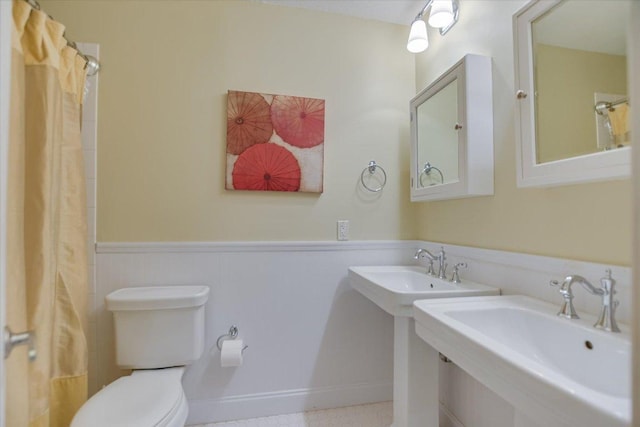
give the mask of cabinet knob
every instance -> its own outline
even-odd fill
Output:
[[[455,130],[459,130],[463,128],[464,127],[460,124],[456,123],[454,127]]]
[[[520,99],[525,99],[527,97],[527,93],[522,90],[518,90],[516,93],[516,95],[517,99],[522,100]]]

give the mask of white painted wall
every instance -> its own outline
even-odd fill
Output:
[[[99,243],[97,258],[98,284],[96,297],[98,385],[106,384],[122,373],[114,364],[112,316],[104,308],[104,296],[113,290],[129,286],[179,284],[204,284],[210,286],[210,297],[206,307],[206,348],[210,350],[185,375],[184,384],[190,406],[190,422],[197,423],[297,412],[309,409],[334,407],[389,400],[392,396],[393,318],[350,287],[347,277],[348,266],[359,265],[412,264],[415,248],[422,247],[436,250],[440,245],[433,242],[401,241],[353,241],[342,243],[320,242],[176,243],[154,244]],[[568,274],[580,274],[597,283],[607,266],[553,258],[449,245],[445,245],[449,264],[465,260],[470,268],[461,272],[462,278],[498,286],[507,294],[525,294],[560,305],[560,296],[548,284],[550,279],[559,279]],[[454,365],[441,365],[441,398],[444,413],[451,413],[445,425],[455,425],[455,418],[468,427],[512,427],[514,414],[510,405]],[[248,344],[243,366],[238,368],[221,368],[215,342],[233,324],[237,325],[242,339]],[[629,322],[630,268],[613,267],[620,301],[619,321]],[[599,301],[581,289],[576,290],[575,305],[580,314],[597,314]]]
[[[392,399],[393,318],[351,288],[347,278],[347,267],[354,265],[411,263],[416,242],[390,242],[314,242],[294,243],[261,242],[239,243],[98,244],[97,265],[97,329],[98,385],[106,384],[122,373],[114,364],[112,315],[104,310],[104,296],[116,289],[129,286],[172,284],[202,284],[210,286],[210,296],[206,306],[206,350],[211,349],[185,375],[184,384],[190,407],[190,422],[197,423],[297,412],[309,409],[337,407]],[[227,333],[231,325],[237,325],[240,336],[249,347],[244,354],[244,365],[238,368],[221,368],[215,343],[218,336]]]
[[[98,105],[97,101],[99,74],[87,77],[85,98],[83,103],[82,122],[82,136],[83,154],[85,165],[85,180],[87,208],[87,225],[88,233],[87,238],[88,282],[88,305],[89,315],[87,336],[89,355],[88,389],[91,395],[98,391],[96,372],[97,361],[96,346],[97,341],[96,326],[96,318],[90,314],[95,312],[96,282],[95,262],[96,224],[96,174],[97,152],[97,111]],[[78,49],[86,55],[91,55],[99,60],[99,45],[94,43],[77,43]]]

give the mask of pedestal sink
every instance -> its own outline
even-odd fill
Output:
[[[412,266],[361,266],[348,268],[351,286],[394,317],[394,416],[393,427],[438,427],[439,400],[438,395],[438,351],[423,341],[416,335],[413,317],[413,304],[415,300],[487,295],[500,295],[499,289],[464,280],[458,284],[427,275],[424,268]]]
[[[523,296],[504,296],[460,299],[423,300],[415,303],[414,314],[418,336],[451,359],[460,367],[514,406],[516,415],[515,426],[545,426],[620,427],[631,425],[631,345],[628,333],[611,333],[593,328],[594,317],[582,314],[580,319],[567,319],[556,316],[557,306]]]

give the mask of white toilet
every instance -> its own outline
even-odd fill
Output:
[[[204,344],[204,305],[207,300],[209,289],[204,286],[167,286],[153,287],[124,288],[111,293],[106,298],[107,309],[114,314],[116,362],[122,369],[133,369],[132,374],[118,379],[104,388],[88,400],[74,417],[70,427],[184,427],[188,413],[188,408],[181,381],[186,366],[201,357]]]

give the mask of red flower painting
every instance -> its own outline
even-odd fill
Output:
[[[324,120],[325,110],[325,101],[321,99],[233,91],[229,91],[227,101],[227,163],[226,188],[232,190],[310,192],[322,193],[323,187]]]
[[[286,96],[275,96],[271,105],[271,118],[275,129],[282,139],[290,144],[303,148],[312,147],[324,142],[324,117],[325,111],[324,100]]]
[[[263,96],[256,93],[229,91],[228,96],[227,119],[227,152],[234,154],[240,154],[249,147],[255,144],[268,142],[273,132],[273,128],[270,115],[270,107]]]
[[[300,186],[301,171],[297,160],[288,150],[273,143],[254,145],[244,151],[238,158],[234,166],[232,174],[234,188],[240,190],[277,191],[298,191]]]

